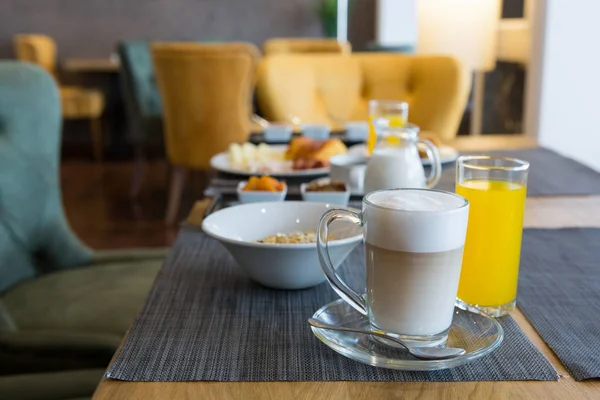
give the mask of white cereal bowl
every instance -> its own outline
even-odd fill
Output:
[[[257,243],[258,240],[277,233],[290,233],[296,231],[316,231],[321,216],[330,209],[342,207],[328,204],[297,201],[299,202],[269,202],[238,205],[220,210],[206,217],[202,224],[203,231],[209,236],[221,242],[240,266],[253,280],[271,288],[282,289],[301,289],[311,287],[324,282],[326,278],[320,266],[316,249],[316,243],[294,244],[273,244]],[[328,247],[333,264],[337,268],[362,239],[361,228],[348,222],[339,222],[332,225],[329,233],[340,239],[330,241]]]
[[[268,202],[268,201],[275,202],[279,202],[284,201],[287,194],[287,184],[284,184],[284,190],[276,192],[264,191],[244,191],[243,189],[248,182],[247,181],[243,181],[238,184],[237,189],[237,194],[239,202],[245,204],[245,203]]]
[[[342,192],[336,191],[308,191],[306,190],[310,183],[303,183],[300,188],[301,192],[301,196],[304,201],[326,203],[347,206],[351,194],[349,189],[347,184],[346,186],[346,191]],[[327,184],[332,180],[329,178],[322,178],[312,182],[319,183]]]

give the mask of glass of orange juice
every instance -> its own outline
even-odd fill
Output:
[[[470,204],[470,211],[460,279],[457,297],[457,305],[461,308],[497,317],[509,314],[516,307],[516,299],[527,180],[529,163],[518,159],[484,156],[462,156],[457,161],[457,170],[456,193],[467,199]]]
[[[408,114],[409,108],[408,103],[402,101],[392,100],[369,100],[369,135],[367,143],[368,153],[371,154],[377,142],[377,133],[375,127],[374,121],[379,118],[386,118],[389,122],[389,127],[404,127],[408,121]]]

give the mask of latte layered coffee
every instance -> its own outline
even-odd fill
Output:
[[[463,198],[446,192],[422,190],[391,190],[371,193],[366,197],[363,212],[365,234],[367,277],[367,304],[372,325],[382,330],[408,336],[423,337],[445,333],[451,324],[461,267],[468,215],[468,205]]]

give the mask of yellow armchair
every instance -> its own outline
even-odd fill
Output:
[[[102,161],[102,130],[100,120],[105,104],[103,92],[97,90],[74,86],[60,86],[61,107],[63,119],[89,119],[94,158]],[[56,64],[57,54],[55,41],[49,36],[38,34],[22,34],[14,36],[14,44],[16,55],[19,60],[34,63],[47,71],[58,81],[56,70]]]
[[[15,36],[13,40],[14,42],[16,56],[19,60],[33,63],[41,67],[51,74],[56,80],[56,61],[57,55],[56,44],[54,40],[48,36],[39,34],[21,34]]]
[[[293,53],[332,53],[349,54],[352,50],[350,42],[341,43],[334,39],[308,38],[275,38],[265,41],[263,47],[263,51],[265,55]]]
[[[166,152],[170,163],[174,166],[166,219],[168,224],[175,223],[186,175],[189,169],[210,170],[210,158],[217,153],[225,151],[231,143],[246,140],[251,130],[250,116],[252,115],[252,91],[255,81],[255,70],[259,55],[257,48],[248,43],[202,44],[190,42],[186,43],[154,43],[151,47],[157,82],[163,105]]]
[[[339,121],[368,120],[368,100],[373,99],[391,99],[407,101],[409,105],[409,120],[425,130],[433,132],[443,140],[449,140],[456,135],[468,99],[470,84],[470,75],[455,58],[443,56],[417,56],[402,54],[376,53],[355,53],[346,55],[313,54],[293,55],[280,55],[264,58],[259,65],[257,75],[257,97],[260,108],[268,120],[281,121],[295,117],[305,122],[327,123],[335,127]]]

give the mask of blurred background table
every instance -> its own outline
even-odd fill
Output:
[[[119,73],[120,63],[116,60],[112,58],[68,58],[62,64],[62,70],[69,73]]]

